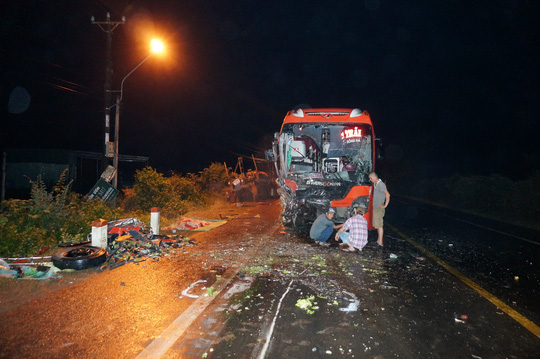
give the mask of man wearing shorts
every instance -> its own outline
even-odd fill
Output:
[[[385,209],[388,205],[390,200],[390,195],[385,184],[378,176],[374,171],[369,174],[369,178],[373,185],[373,204],[372,223],[373,227],[377,229],[378,237],[377,244],[382,247],[383,245],[383,218],[385,213]]]

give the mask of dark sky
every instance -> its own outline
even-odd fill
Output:
[[[101,152],[104,128],[105,33],[89,19],[104,20],[108,10],[113,21],[125,16],[127,22],[116,29],[113,36],[113,89],[119,89],[121,79],[149,54],[146,44],[152,34],[163,38],[169,50],[165,57],[152,56],[125,81],[120,131],[120,153],[149,156],[151,165],[162,171],[196,172],[214,162],[225,162],[234,167],[238,155],[263,156],[255,151],[270,147],[269,136],[278,131],[285,113],[301,103],[316,107],[357,107],[370,112],[377,133],[386,146],[399,145],[408,158],[420,164],[422,176],[447,176],[455,173],[488,175],[494,172],[518,179],[540,169],[540,152],[538,144],[540,82],[538,72],[539,4],[535,1],[396,1],[372,0],[338,1],[199,1],[165,0],[130,1],[4,0],[0,13],[1,62],[0,91],[2,117],[1,136],[3,147],[58,148]],[[31,96],[25,111],[25,91]]]

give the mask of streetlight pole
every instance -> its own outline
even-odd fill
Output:
[[[147,60],[157,51],[154,50],[145,58],[132,70],[122,79],[119,93],[120,93],[116,100],[116,115],[115,120],[114,143],[113,165],[116,170],[113,181],[113,187],[118,190],[118,181],[119,171],[118,167],[119,157],[119,129],[120,117],[121,103],[123,96],[123,88],[125,80]]]
[[[119,132],[120,110],[120,104],[121,96],[117,95],[116,102],[116,112],[115,123],[114,142],[113,165],[115,169],[115,174],[113,180],[113,187],[118,190],[118,178],[119,174],[118,170],[119,152]]]
[[[106,53],[105,60],[106,64],[105,75],[104,96],[105,101],[105,124],[104,128],[105,132],[104,141],[103,171],[106,168],[108,160],[106,159],[110,156],[109,145],[110,109],[111,87],[112,72],[113,73],[111,56],[112,38],[113,31],[120,25],[125,24],[125,17],[122,17],[122,21],[111,21],[110,13],[107,12],[105,21],[95,21],[94,15],[91,18],[91,23],[97,25],[107,34],[106,43]]]

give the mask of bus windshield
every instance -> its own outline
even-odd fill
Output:
[[[372,131],[370,126],[366,124],[321,124],[295,124],[284,126],[280,138],[280,143],[285,148],[282,165],[287,173],[320,173],[324,178],[341,180],[358,184],[369,183],[368,174],[373,170],[372,153]]]

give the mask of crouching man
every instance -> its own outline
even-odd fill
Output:
[[[345,245],[341,250],[348,252],[362,251],[362,249],[367,243],[368,234],[367,227],[367,220],[363,216],[365,209],[360,207],[354,207],[354,215],[346,221],[336,234],[336,240],[341,239]]]
[[[326,242],[330,237],[335,229],[339,229],[343,224],[337,225],[336,226],[332,220],[336,212],[331,206],[324,214],[319,215],[312,225],[310,231],[310,238],[320,245],[326,246],[330,245]]]

